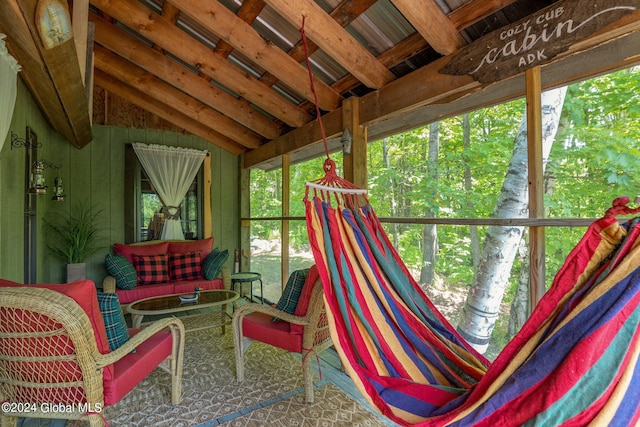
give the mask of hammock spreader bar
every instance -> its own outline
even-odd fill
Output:
[[[305,199],[308,234],[323,286],[333,341],[347,371],[363,395],[388,418],[402,425],[431,426],[609,425],[634,425],[640,422],[640,230],[639,220],[619,224],[615,216],[634,214],[640,210],[628,208],[629,198],[618,198],[603,218],[594,222],[567,258],[548,291],[521,330],[492,364],[465,342],[420,289],[387,237],[364,191],[336,175],[334,162],[327,158],[324,178],[307,184]]]

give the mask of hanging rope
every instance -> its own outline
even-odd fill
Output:
[[[302,25],[300,29],[305,56],[305,60],[310,82],[310,87],[313,94],[316,112],[316,118],[319,124],[320,129],[323,140],[327,160],[331,160],[330,159],[327,140],[323,123],[321,116],[318,99],[314,84],[313,74],[311,70],[310,64],[309,57],[308,45],[304,28],[305,26],[305,18],[304,14],[302,20]]]

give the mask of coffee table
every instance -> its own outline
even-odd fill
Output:
[[[204,325],[188,329],[191,331],[221,326],[223,335],[225,332],[225,325],[230,323],[231,316],[227,311],[227,304],[232,304],[235,308],[235,302],[239,297],[239,293],[227,290],[209,290],[207,291],[201,291],[197,301],[187,302],[183,302],[179,297],[180,294],[176,294],[146,298],[136,301],[126,306],[126,311],[132,315],[132,325],[135,329],[140,327],[144,316],[154,315],[171,314],[192,310],[197,310],[219,306],[221,307],[222,321],[218,323],[212,323],[208,322]],[[200,313],[195,315],[183,316],[181,318],[201,317],[212,313]]]

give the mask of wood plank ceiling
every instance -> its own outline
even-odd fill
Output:
[[[93,116],[96,123],[113,124],[102,110],[109,99],[123,99],[163,121],[149,122],[147,126],[167,126],[196,135],[234,154],[247,154],[253,165],[299,147],[292,140],[303,135],[317,141],[316,106],[328,121],[339,113],[343,100],[355,96],[368,98],[361,122],[376,123],[434,101],[452,100],[483,87],[472,77],[443,76],[437,72],[459,50],[488,33],[526,17],[556,2],[547,0],[281,0],[90,0],[86,10],[90,58],[93,53],[94,110],[104,113]],[[91,141],[86,132],[74,131],[73,117],[64,124],[57,116],[70,117],[63,99],[57,104],[48,99],[61,90],[43,84],[42,80],[61,72],[42,53],[38,40],[27,36],[34,26],[30,16],[36,0],[2,0],[0,7],[0,31],[8,34],[7,46],[23,65],[23,77],[55,128],[80,148]],[[78,6],[88,0],[68,0],[75,19],[83,19]],[[634,14],[621,33],[636,32],[638,16]],[[327,130],[329,137],[341,132],[339,120]],[[312,91],[305,59],[309,54],[313,78]],[[302,41],[303,16],[307,46]],[[386,100],[384,106],[377,104],[376,96]],[[424,87],[427,82],[436,88]]]

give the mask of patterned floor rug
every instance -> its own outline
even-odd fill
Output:
[[[316,377],[315,404],[306,404],[299,358],[295,355],[258,342],[253,343],[247,351],[245,363],[245,382],[237,383],[235,376],[235,359],[231,332],[228,327],[225,335],[220,335],[220,329],[211,329],[186,333],[185,360],[183,374],[183,398],[181,404],[174,406],[170,405],[170,383],[168,374],[161,370],[156,370],[119,403],[104,410],[110,426],[190,426],[207,427],[223,424],[234,426],[381,426],[390,424],[368,408],[367,403],[363,401],[346,375],[325,359],[321,363],[322,378]]]
[[[191,331],[186,334],[183,380],[183,398],[179,405],[170,405],[170,377],[164,370],[156,369],[116,405],[105,408],[104,415],[110,427],[210,427],[220,425],[243,427],[282,426],[302,427],[311,426],[357,426],[370,427],[395,425],[371,408],[350,379],[341,369],[339,358],[333,349],[326,350],[315,367],[315,404],[306,404],[299,356],[255,341],[247,351],[245,358],[245,381],[237,383],[235,373],[235,358],[231,327],[227,325],[225,334],[218,328]],[[17,424],[21,427],[67,427],[89,425],[86,421],[75,423],[71,421],[24,419]],[[188,329],[202,327],[198,322],[209,321],[208,314],[200,318],[196,316],[183,319]]]

